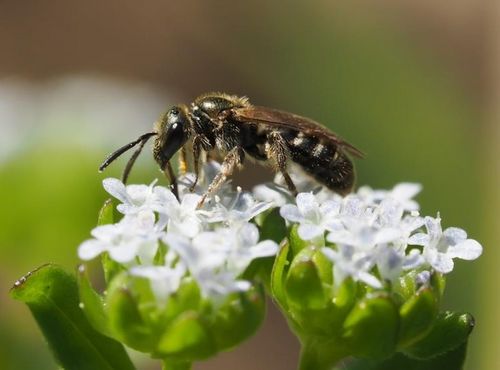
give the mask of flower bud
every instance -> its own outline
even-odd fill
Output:
[[[446,311],[439,314],[430,332],[420,340],[404,351],[405,354],[413,358],[422,359],[428,359],[447,352],[458,347],[458,346],[466,341],[475,324],[473,316],[466,313],[464,314]]]
[[[342,339],[355,356],[374,358],[382,358],[387,357],[393,353],[396,347],[396,339],[399,322],[397,308],[393,301],[386,295],[378,295],[360,300],[347,317],[344,323]]]
[[[400,318],[400,325],[398,339],[398,345],[404,348],[425,336],[429,332],[438,312],[438,301],[430,288],[424,288],[411,297],[405,302],[403,304],[399,310]]]
[[[233,294],[215,313],[215,318],[211,327],[213,334],[214,340],[219,351],[233,347],[251,336],[256,332],[263,320],[265,315],[265,301],[264,290],[261,288],[253,288],[247,291]]]
[[[308,247],[303,249],[297,254],[292,263],[287,275],[285,286],[288,302],[292,305],[301,307],[303,309],[319,309],[324,308],[330,299],[328,291],[324,286],[325,282],[321,279],[321,275],[328,276],[327,270],[330,270],[330,284],[331,282],[331,266],[326,269],[317,267],[323,267],[322,263],[327,264],[324,258],[318,257],[318,252],[316,247]]]

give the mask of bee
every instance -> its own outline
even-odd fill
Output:
[[[109,155],[99,167],[99,171],[103,171],[108,165],[125,152],[138,146],[124,169],[122,180],[125,183],[136,160],[148,140],[154,136],[153,157],[170,182],[177,193],[175,173],[170,162],[174,154],[180,151],[179,159],[181,172],[185,172],[187,165],[187,147],[191,150],[195,177],[191,189],[194,189],[199,177],[200,163],[203,154],[210,155],[216,154],[221,155],[223,159],[220,172],[214,177],[198,206],[202,206],[207,197],[215,193],[235,170],[243,164],[246,157],[252,158],[259,162],[270,164],[276,172],[281,173],[290,192],[296,196],[297,190],[287,170],[287,165],[291,161],[297,164],[320,184],[337,193],[344,195],[351,191],[355,182],[355,174],[354,167],[349,155],[362,158],[363,153],[320,124],[308,118],[283,111],[250,104],[248,98],[222,93],[209,93],[197,97],[191,105],[180,104],[172,107],[155,123],[153,131],[144,134]]]

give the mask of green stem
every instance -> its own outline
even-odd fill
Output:
[[[299,363],[299,370],[330,370],[342,359],[349,355],[345,349],[338,346],[338,344],[333,340],[326,340],[310,339],[302,343],[302,348]]]
[[[169,359],[165,359],[162,363],[162,370],[191,370],[192,366],[192,363],[188,361],[173,360]]]

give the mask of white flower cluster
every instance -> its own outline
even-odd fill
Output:
[[[206,165],[194,192],[190,191],[195,176],[188,173],[179,179],[179,201],[169,189],[154,185],[125,185],[118,180],[110,178],[103,181],[104,188],[121,203],[117,208],[124,216],[118,223],[96,227],[91,233],[93,237],[80,245],[78,252],[81,260],[89,260],[106,251],[113,260],[126,266],[131,274],[149,279],[153,290],[159,300],[164,300],[177,289],[184,278],[194,278],[205,297],[216,300],[232,292],[247,290],[252,283],[241,279],[241,275],[251,262],[257,258],[276,255],[278,245],[271,240],[259,241],[259,230],[251,220],[259,214],[273,207],[280,207],[280,214],[289,223],[298,225],[297,231],[300,238],[321,249],[325,256],[333,262],[334,281],[337,287],[347,276],[376,288],[382,288],[385,281],[394,281],[405,271],[417,269],[419,282],[424,283],[429,277],[432,269],[445,274],[452,271],[454,258],[473,260],[481,255],[482,247],[476,240],[468,239],[465,230],[457,228],[442,230],[440,217],[420,217],[418,203],[412,199],[422,189],[419,184],[402,183],[387,191],[362,187],[355,193],[342,197],[307,181],[305,177],[293,172],[292,177],[300,192],[295,199],[281,186],[282,180],[278,174],[274,184],[259,185],[250,193],[232,189],[229,182],[225,183],[216,196],[198,210],[197,206],[208,185],[220,168],[219,163],[211,162]],[[160,247],[166,248],[164,261],[159,265],[156,258]]]
[[[328,194],[323,190],[318,194],[311,192],[298,193],[294,204],[285,204],[281,206],[280,215],[291,223],[298,224],[298,234],[300,238],[322,248],[324,255],[333,262],[334,282],[338,286],[347,276],[376,288],[383,288],[383,281],[394,281],[405,271],[415,269],[422,271],[419,275],[420,282],[431,275],[427,273],[432,269],[445,274],[453,270],[453,258],[472,260],[480,256],[483,248],[476,240],[468,239],[465,230],[453,227],[442,230],[440,217],[421,217],[418,212],[419,204],[412,199],[421,189],[420,184],[402,183],[395,186],[391,191],[373,190],[368,187],[362,187],[355,193],[342,197],[332,193]],[[268,186],[267,190],[259,188],[260,199],[268,199],[276,201],[277,196],[272,194],[275,186]],[[425,232],[421,229],[425,226]]]
[[[89,260],[105,252],[115,261],[127,267],[130,274],[150,279],[152,289],[158,299],[163,302],[170,294],[178,289],[183,279],[194,278],[198,284],[203,295],[213,300],[217,300],[232,292],[246,290],[251,286],[250,282],[239,278],[251,261],[259,257],[274,256],[279,248],[276,243],[268,240],[259,242],[259,232],[257,226],[249,221],[271,207],[271,203],[257,202],[251,194],[243,192],[239,188],[235,191],[227,184],[221,189],[212,203],[207,203],[202,209],[197,208],[201,195],[207,188],[208,183],[219,170],[219,163],[211,162],[205,166],[204,175],[193,193],[188,192],[194,178],[193,174],[187,174],[179,179],[180,202],[168,188],[154,185],[125,185],[117,179],[109,178],[102,181],[106,191],[121,202],[116,209],[124,215],[118,223],[96,227],[91,233],[93,238],[82,243],[77,251],[81,260]],[[156,258],[162,245],[166,250],[164,261],[159,265]]]

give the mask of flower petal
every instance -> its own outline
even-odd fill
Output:
[[[115,178],[107,178],[103,180],[103,186],[106,191],[111,195],[119,200],[123,203],[128,203],[128,196],[127,194],[125,185],[119,180]]]
[[[297,208],[298,206],[299,211],[303,216],[306,219],[312,220],[316,220],[319,209],[319,206],[315,197],[312,193],[299,193],[296,198]]]
[[[456,245],[449,248],[448,250],[448,254],[451,258],[455,257],[466,260],[473,260],[479,257],[482,253],[482,246],[476,240],[468,239]]]
[[[127,263],[133,260],[136,256],[138,248],[138,242],[131,242],[126,244],[122,244],[108,249],[108,251],[110,258],[117,262],[122,263]]]
[[[443,231],[443,237],[445,238],[447,245],[452,246],[453,246],[466,240],[467,238],[467,233],[462,229],[454,227],[450,227]]]
[[[440,238],[442,234],[441,221],[440,217],[435,218],[428,216],[426,217],[425,218],[425,224],[430,238],[436,240]]]
[[[412,245],[416,245],[425,246],[429,245],[430,240],[429,235],[428,235],[424,233],[417,233],[409,237],[408,242],[408,244]]]
[[[299,223],[303,221],[304,219],[297,206],[289,204],[286,204],[280,208],[280,215],[285,219],[292,222]]]
[[[311,240],[317,237],[322,236],[324,232],[323,228],[317,225],[307,223],[303,223],[299,225],[298,230],[298,234],[302,240]]]
[[[422,189],[422,185],[418,183],[402,183],[398,184],[393,188],[391,192],[391,196],[399,200],[408,200],[412,198],[419,193]]]
[[[448,273],[452,271],[454,267],[454,264],[452,258],[450,258],[448,254],[438,253],[435,260],[431,263],[432,267],[438,271],[444,274]]]
[[[359,280],[369,285],[374,288],[379,289],[383,287],[382,283],[373,275],[370,274],[366,272],[360,272],[357,274],[358,280]]]
[[[92,239],[90,240],[85,241],[79,246],[78,251],[78,255],[80,259],[85,260],[90,260],[94,258],[105,250],[105,246],[102,242],[97,240]]]

